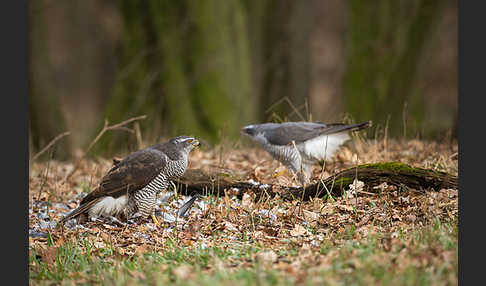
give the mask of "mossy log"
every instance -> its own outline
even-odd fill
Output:
[[[355,178],[365,183],[365,191],[377,193],[381,190],[372,188],[385,182],[389,185],[393,185],[398,187],[422,190],[433,190],[437,191],[444,188],[458,189],[458,178],[445,172],[441,172],[433,170],[414,167],[403,163],[395,162],[384,163],[366,164],[347,169],[308,185],[304,188],[300,187],[283,186],[274,184],[262,184],[247,182],[227,174],[219,173],[212,173],[210,174],[199,169],[189,169],[176,183],[179,192],[185,195],[205,195],[209,194],[218,195],[224,195],[226,191],[236,192],[237,197],[241,199],[244,193],[251,190],[255,194],[257,199],[263,195],[273,197],[277,195],[286,199],[293,199],[298,198],[304,200],[308,200],[312,197],[322,197],[329,194],[333,196],[341,196]]]

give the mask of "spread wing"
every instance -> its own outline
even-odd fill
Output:
[[[102,179],[98,187],[85,197],[80,203],[84,204],[99,197],[108,196],[118,197],[122,195],[142,188],[155,178],[167,164],[167,156],[162,152],[155,149],[147,148],[135,152],[131,154],[123,160],[117,163]]]
[[[273,128],[265,131],[265,138],[271,143],[275,145],[284,145],[291,144],[292,140],[297,144],[319,136],[333,134],[341,132],[361,129],[369,126],[370,122],[366,122],[357,124],[345,124],[339,123],[329,124],[310,122],[288,122],[280,124],[277,128]]]

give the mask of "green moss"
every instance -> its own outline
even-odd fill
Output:
[[[423,169],[411,167],[410,165],[399,162],[386,162],[384,163],[378,163],[364,164],[357,167],[360,169],[367,168],[379,170],[393,171],[396,172],[402,171],[413,172],[420,171]]]
[[[353,183],[353,178],[345,177],[341,177],[343,178],[339,178],[334,181],[334,186],[347,186],[352,183]]]
[[[397,162],[387,162],[385,163],[377,163],[365,164],[357,166],[358,169],[371,169],[383,171],[400,172],[419,172],[423,170],[419,168],[410,167],[412,166],[403,163]],[[337,187],[340,186],[347,186],[353,182],[355,178],[349,177],[342,177],[334,180],[334,182],[330,182],[332,186],[332,184]],[[355,168],[350,168],[353,169]]]
[[[363,169],[373,169],[385,171],[400,172],[406,172],[418,174],[429,175],[433,174],[440,175],[448,174],[445,172],[443,172],[430,169],[426,169],[415,167],[413,167],[407,164],[399,162],[386,162],[384,163],[375,163],[359,165],[358,168]]]

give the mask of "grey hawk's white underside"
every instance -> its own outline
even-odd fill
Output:
[[[268,123],[248,125],[242,128],[242,133],[246,135],[254,141],[258,143],[277,160],[297,174],[299,179],[302,183],[309,182],[311,173],[311,168],[313,163],[331,158],[336,152],[346,141],[350,139],[348,132],[368,127],[372,124],[368,122],[357,124],[329,124],[309,122],[286,122],[284,123]]]

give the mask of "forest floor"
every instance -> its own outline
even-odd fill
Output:
[[[279,197],[255,201],[249,192],[239,201],[230,190],[220,197],[210,196],[199,198],[185,217],[177,217],[176,211],[188,198],[172,191],[160,195],[157,205],[158,226],[149,221],[143,223],[119,222],[108,219],[91,221],[79,226],[71,221],[56,229],[56,222],[79,205],[79,201],[96,185],[112,164],[111,158],[83,160],[71,177],[63,184],[63,179],[75,166],[74,162],[49,161],[31,163],[29,183],[29,280],[31,285],[69,285],[73,284],[132,285],[214,285],[317,285],[458,285],[458,189],[426,190],[404,189],[391,186],[363,186],[363,188],[381,188],[381,192],[345,192],[345,196],[317,198],[305,202],[284,200]],[[445,143],[410,140],[365,141],[358,138],[340,149],[337,154],[322,166],[315,164],[312,179],[325,178],[334,173],[364,163],[399,161],[413,166],[448,172],[453,175],[458,176],[457,143]],[[288,173],[275,177],[271,175],[283,167],[263,150],[225,144],[211,150],[197,149],[191,153],[189,167],[215,170],[239,175],[249,181],[262,184],[297,185]]]

